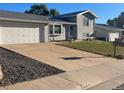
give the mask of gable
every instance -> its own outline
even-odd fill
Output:
[[[82,12],[77,15],[83,15],[93,18],[98,18],[98,16],[96,16],[96,14],[89,10]]]

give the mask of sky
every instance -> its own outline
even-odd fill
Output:
[[[62,14],[71,12],[84,10],[88,9],[94,12],[98,17],[96,20],[96,23],[106,23],[107,19],[111,19],[117,17],[123,10],[124,12],[124,4],[120,3],[122,4],[117,3],[115,4],[100,3],[102,4],[98,3],[80,3],[74,4],[70,3],[66,4],[68,3],[50,3],[46,4],[50,10],[50,8],[54,8],[56,9]],[[1,4],[0,2],[0,10],[8,10],[12,11],[23,12],[28,9],[30,9],[30,6],[32,5],[31,3],[27,3],[19,4],[21,3],[15,4],[10,3],[6,4]]]

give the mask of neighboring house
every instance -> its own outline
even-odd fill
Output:
[[[94,32],[95,36],[96,39],[100,39],[108,41],[115,41],[115,38],[120,38],[124,37],[124,29],[121,29],[117,27],[110,26],[103,24],[96,24],[95,27],[94,31],[95,30]]]
[[[97,17],[94,13],[89,10],[87,10],[76,12],[65,14],[59,16],[53,17],[40,16],[40,15],[29,14],[13,12],[8,11],[0,10],[0,44],[5,44],[24,43],[33,43],[48,42],[54,40],[60,40],[79,39],[84,39],[90,36],[92,36],[94,30],[95,18],[97,18]]]

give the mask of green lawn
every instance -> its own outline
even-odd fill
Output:
[[[95,41],[87,41],[73,42],[69,43],[71,42],[62,42],[64,43],[60,44],[68,47],[72,47],[73,48],[82,50],[95,53],[104,55],[109,56],[113,56],[113,49],[114,47],[112,43],[111,42],[99,41],[93,40]],[[116,55],[123,55],[124,57],[124,47],[119,47],[118,45]]]

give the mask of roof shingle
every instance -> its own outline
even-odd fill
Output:
[[[16,12],[12,12],[4,10],[0,10],[0,17],[2,18],[6,18],[17,19],[21,19],[25,20],[23,19],[28,20],[34,20],[45,21],[49,21],[48,18],[50,17],[40,15],[30,14],[22,13]]]
[[[124,29],[122,29],[118,27],[111,26],[104,24],[96,24],[95,27],[97,27],[111,31],[124,31]]]

